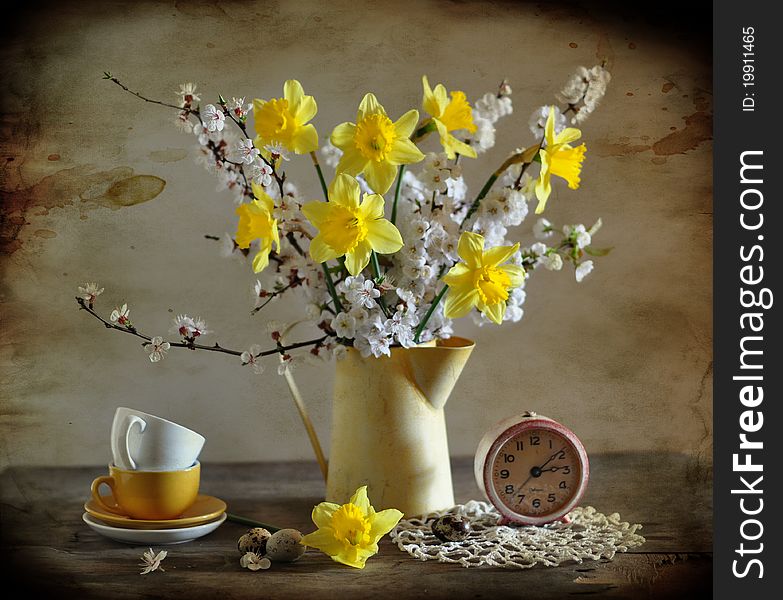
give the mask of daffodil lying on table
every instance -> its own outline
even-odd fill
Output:
[[[556,96],[558,101],[535,108],[529,120],[530,134],[522,134],[518,122],[510,125],[514,147],[499,166],[492,165],[482,186],[470,193],[462,168],[472,161],[479,161],[495,144],[497,126],[513,114],[510,85],[504,80],[497,89],[471,101],[464,88],[438,82],[432,87],[428,73],[412,78],[411,91],[422,94],[416,105],[398,108],[390,114],[378,98],[388,98],[391,89],[345,93],[336,123],[316,125],[318,103],[295,78],[274,86],[270,93],[247,103],[243,96],[204,105],[194,84],[183,84],[177,104],[157,103],[178,108],[177,124],[197,137],[200,159],[234,198],[235,231],[224,236],[223,254],[246,262],[258,276],[254,289],[253,315],[274,300],[300,292],[302,317],[294,323],[311,322],[315,333],[309,340],[285,345],[292,324],[267,323],[272,342],[235,350],[200,342],[208,329],[173,326],[174,340],[140,333],[128,317],[128,304],[121,305],[107,321],[94,312],[98,283],[80,288],[79,304],[112,328],[130,331],[160,349],[183,347],[231,354],[257,374],[264,370],[263,357],[281,356],[280,374],[304,360],[322,360],[355,347],[364,357],[389,355],[393,346],[405,347],[453,335],[454,319],[470,316],[478,325],[514,323],[522,318],[529,279],[538,268],[559,272],[569,262],[579,283],[594,269],[593,257],[605,255],[610,249],[594,247],[593,240],[601,225],[568,224],[558,227],[544,217],[537,217],[526,244],[516,230],[532,211],[540,215],[553,200],[563,205],[581,185],[588,144],[579,142],[583,123],[596,108],[611,77],[602,65],[588,69],[580,67]],[[305,194],[289,177],[288,165],[300,160],[313,163],[313,184]],[[108,72],[106,78],[131,91]],[[178,320],[204,322],[184,314]],[[395,92],[404,82],[395,80]]]
[[[354,494],[348,503],[340,505],[329,502],[322,502],[313,509],[312,520],[319,529],[303,537],[301,544],[320,550],[331,557],[334,561],[363,570],[367,559],[379,552],[378,541],[394,528],[404,514],[396,509],[390,508],[376,512],[368,499],[367,486],[362,486]]]

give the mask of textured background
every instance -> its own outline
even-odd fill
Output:
[[[711,462],[712,309],[711,74],[709,43],[689,24],[680,29],[665,20],[569,5],[461,2],[366,3],[322,2],[80,2],[52,4],[15,17],[3,40],[2,233],[2,399],[0,403],[0,464],[95,464],[109,461],[108,434],[115,406],[130,406],[176,420],[207,436],[202,459],[237,461],[313,457],[283,380],[271,371],[257,378],[230,356],[172,351],[163,363],[151,365],[133,337],[106,331],[72,301],[78,284],[96,280],[107,288],[98,306],[108,314],[115,302],[129,301],[134,322],[144,332],[167,334],[173,313],[204,315],[222,344],[240,349],[262,339],[262,319],[249,317],[254,276],[247,265],[219,258],[217,244],[203,238],[235,227],[230,196],[215,190],[216,180],[193,162],[194,139],[174,129],[171,110],[141,102],[100,77],[104,69],[151,97],[173,102],[180,82],[197,81],[205,102],[223,96],[279,97],[284,79],[297,77],[320,104],[315,123],[322,137],[336,124],[352,117],[362,93],[374,90],[393,116],[419,104],[421,73],[475,99],[507,76],[513,87],[514,114],[500,122],[496,149],[465,169],[473,193],[511,148],[531,142],[526,123],[532,108],[548,102],[575,67],[607,60],[613,79],[601,108],[582,128],[589,151],[579,192],[556,188],[546,214],[555,224],[605,221],[595,245],[616,248],[581,285],[570,272],[537,272],[529,283],[525,317],[519,324],[478,329],[464,319],[456,330],[479,344],[446,410],[453,454],[470,455],[486,427],[508,415],[532,408],[572,426],[591,452],[669,450],[688,452],[703,466]],[[328,449],[330,365],[295,372],[324,444]],[[316,197],[319,189],[307,157],[288,169],[303,191]],[[297,306],[268,306],[267,318],[293,318]],[[135,203],[157,189],[161,179],[166,186],[153,200]],[[517,230],[528,241],[532,218]]]

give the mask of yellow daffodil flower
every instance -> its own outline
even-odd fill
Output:
[[[314,261],[321,263],[345,255],[345,265],[352,276],[358,275],[369,263],[372,251],[382,254],[396,253],[404,245],[399,231],[391,222],[384,218],[384,198],[378,194],[365,194],[360,202],[361,188],[356,179],[344,173],[339,173],[329,187],[329,202],[312,201],[302,205],[302,211],[319,232],[310,244],[310,253]]]
[[[254,258],[252,263],[254,272],[259,273],[269,264],[269,254],[272,249],[272,243],[276,244],[278,251],[280,245],[277,221],[273,218],[274,202],[264,191],[262,187],[253,182],[252,187],[255,198],[249,203],[245,203],[237,207],[235,212],[239,217],[238,227],[235,240],[239,248],[249,248],[252,241],[259,239],[260,243],[259,251]]]
[[[296,80],[287,80],[284,85],[284,97],[269,100],[253,99],[253,111],[256,135],[255,147],[262,148],[266,145],[280,144],[290,151],[300,154],[305,154],[314,151],[318,148],[318,134],[313,124],[306,124],[317,114],[317,105],[313,96],[305,95],[301,83]]]
[[[541,167],[539,177],[536,184],[535,191],[538,202],[535,213],[539,214],[543,212],[551,192],[550,175],[555,175],[567,180],[569,189],[575,189],[579,187],[582,163],[585,157],[586,147],[584,143],[576,147],[569,146],[570,142],[578,140],[581,136],[581,131],[576,128],[565,128],[555,136],[554,129],[554,106],[550,106],[549,114],[545,126],[545,135],[546,145],[540,151]]]
[[[465,316],[474,306],[495,324],[502,323],[510,290],[521,285],[526,274],[522,266],[505,264],[519,248],[519,243],[512,246],[498,246],[484,251],[484,237],[474,232],[463,232],[458,243],[458,253],[463,262],[457,263],[442,279],[449,286],[444,305],[444,315],[448,318],[457,318]]]
[[[331,137],[332,144],[342,150],[343,154],[336,168],[336,173],[346,173],[354,177],[362,172],[371,190],[379,194],[385,194],[392,185],[399,165],[419,162],[425,157],[410,139],[418,120],[418,111],[414,109],[407,112],[394,122],[388,117],[384,108],[370,92],[363,97],[358,109],[356,123],[345,122],[334,128]]]
[[[476,132],[477,128],[473,121],[471,108],[463,91],[452,91],[450,101],[448,97],[446,88],[441,84],[436,84],[434,92],[431,88],[426,75],[422,77],[424,93],[423,100],[423,108],[432,118],[437,128],[441,143],[449,159],[455,159],[456,153],[473,158],[477,156],[475,149],[455,137],[451,132],[464,129],[472,133]]]
[[[378,552],[378,541],[396,526],[404,513],[392,508],[376,512],[370,504],[367,494],[367,486],[362,486],[356,491],[347,504],[340,505],[329,502],[323,502],[316,506],[312,512],[312,520],[318,528],[315,532],[305,535],[300,543],[320,550],[331,557],[334,561],[363,570],[367,559]]]

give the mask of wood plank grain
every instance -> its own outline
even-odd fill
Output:
[[[138,565],[143,548],[113,542],[88,529],[80,519],[91,481],[106,467],[54,468],[11,468],[0,474],[1,561],[10,579],[19,579],[27,595],[52,593],[59,598],[215,598],[343,598],[347,597],[446,598],[560,598],[583,595],[611,598],[664,597],[698,597],[711,591],[711,494],[708,480],[695,478],[688,458],[680,455],[599,455],[592,460],[593,478],[585,502],[604,512],[618,512],[626,521],[643,523],[648,543],[631,553],[617,555],[613,561],[593,561],[520,571],[497,569],[466,569],[459,566],[418,561],[399,551],[386,537],[379,552],[362,572],[338,564],[312,550],[295,564],[274,564],[269,571],[250,572],[240,567],[235,543],[247,526],[227,522],[211,535],[189,543],[167,547],[166,572],[140,576]],[[225,499],[231,512],[281,526],[311,531],[310,512],[325,491],[317,464],[303,463],[204,464],[202,491]],[[455,492],[459,502],[478,498],[469,459],[454,459]],[[681,500],[687,489],[688,502]]]

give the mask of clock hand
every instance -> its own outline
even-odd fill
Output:
[[[545,469],[541,469],[541,472],[548,472],[546,471],[556,472],[563,468],[565,468],[561,466],[553,466]]]
[[[543,470],[544,466],[545,466],[550,462],[558,455],[563,451],[565,450],[565,445],[563,448],[552,455],[544,464],[539,467],[538,466],[539,470]]]

